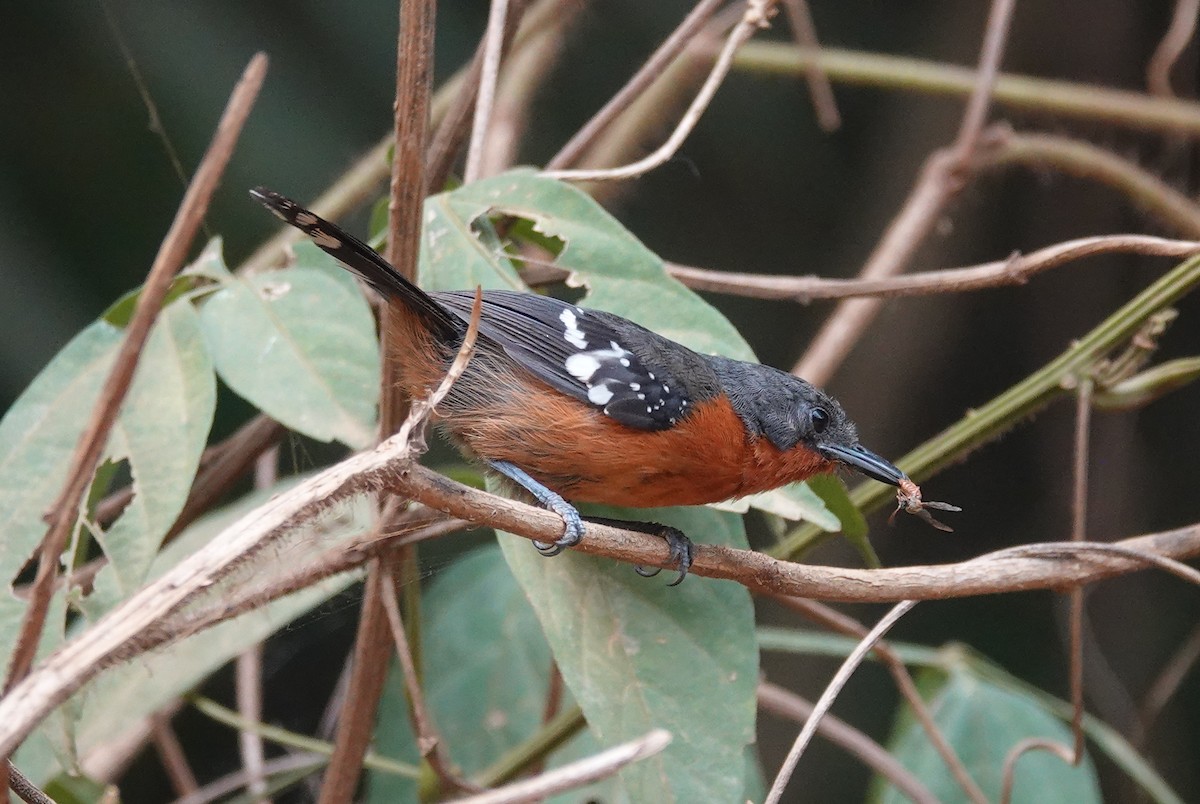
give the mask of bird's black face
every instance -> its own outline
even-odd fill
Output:
[[[795,419],[801,435],[800,441],[826,458],[846,465],[878,481],[896,486],[905,475],[896,466],[881,456],[865,448],[859,443],[855,427],[835,400],[809,385],[811,393],[805,394],[795,409]]]
[[[774,446],[783,451],[802,446],[829,460],[847,465],[878,481],[897,486],[905,476],[895,465],[859,444],[855,427],[836,400],[807,382],[773,368],[720,358],[708,358],[734,408],[750,433],[767,438]]]

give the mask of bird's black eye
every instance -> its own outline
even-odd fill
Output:
[[[814,407],[810,413],[810,418],[814,432],[820,434],[825,431],[830,421],[830,415],[826,410],[820,407]]]

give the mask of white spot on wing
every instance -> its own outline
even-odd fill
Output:
[[[578,326],[578,321],[575,313],[570,309],[564,309],[559,317],[565,327],[564,338],[575,347],[581,349],[587,349],[588,343],[583,332]]]
[[[577,353],[569,356],[565,362],[565,366],[571,375],[584,382],[588,382],[600,367],[600,361],[590,353]]]
[[[588,398],[591,403],[598,405],[605,405],[613,398],[614,394],[605,384],[599,384],[589,388],[588,393]]]

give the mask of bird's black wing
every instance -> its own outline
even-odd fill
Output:
[[[532,374],[555,389],[596,408],[622,424],[642,430],[668,429],[687,413],[693,400],[667,367],[650,364],[637,353],[646,351],[630,341],[663,338],[614,316],[539,295],[507,291],[485,291],[479,332],[502,346],[508,355]],[[470,317],[474,293],[455,291],[430,294],[443,306],[467,322]]]

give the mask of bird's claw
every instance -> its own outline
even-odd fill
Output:
[[[658,534],[666,541],[669,549],[668,563],[673,564],[678,570],[678,577],[667,586],[678,586],[687,576],[695,556],[695,548],[693,543],[678,529],[668,526],[661,526]],[[654,577],[662,571],[660,567],[648,568],[638,565],[633,568],[640,575],[644,577]]]

